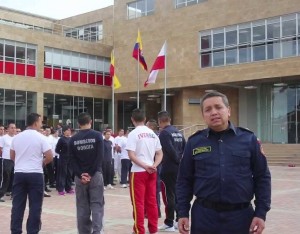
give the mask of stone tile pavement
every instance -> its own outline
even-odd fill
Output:
[[[300,167],[291,168],[287,167],[270,167],[272,175],[272,208],[267,217],[266,228],[264,234],[275,234],[279,233],[286,234],[296,234],[300,233]],[[76,234],[76,228],[75,195],[59,196],[53,190],[51,193],[52,197],[44,200],[42,219],[42,227],[41,234]],[[128,188],[122,188],[118,187],[114,190],[109,190],[105,191],[105,198],[106,202],[105,209],[105,234],[127,234],[131,233],[132,227],[132,218],[131,213],[132,209],[130,201],[129,192]],[[0,204],[0,234],[9,234],[10,217],[11,207],[11,201],[5,196],[6,202]],[[27,218],[27,210],[24,217],[24,231],[25,229],[25,222]],[[162,217],[159,221],[161,225],[163,221]]]

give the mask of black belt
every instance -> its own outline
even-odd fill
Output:
[[[218,202],[215,202],[207,200],[199,199],[200,198],[196,199],[196,202],[205,208],[212,209],[219,212],[230,211],[232,211],[244,209],[249,207],[250,206],[250,202],[244,203],[238,203],[234,204]]]

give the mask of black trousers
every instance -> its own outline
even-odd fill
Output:
[[[129,174],[131,167],[131,161],[128,159],[121,159],[121,182],[119,183],[123,184],[127,184],[128,182],[127,178],[129,178]]]
[[[165,217],[164,223],[167,225],[172,227],[175,217],[175,211],[177,216],[176,207],[175,187],[176,186],[177,172],[166,172],[162,171],[160,176],[161,182],[161,188],[162,196],[165,207],[166,219]],[[176,220],[177,222],[177,218],[176,216]]]
[[[11,182],[12,179],[13,181],[13,173],[14,163],[13,161],[9,159],[5,159],[1,158],[0,161],[0,197],[4,196],[5,194],[9,189]]]
[[[55,179],[54,169],[54,165],[53,160],[52,162],[48,164],[44,167],[45,181],[45,187],[49,181],[49,185],[54,185]]]
[[[59,193],[64,191],[69,192],[72,188],[72,176],[68,160],[61,158],[60,157],[57,161],[56,180],[57,182],[56,187]]]
[[[102,164],[103,178],[104,182],[104,186],[107,186],[108,184],[112,184],[111,179],[111,172],[112,172],[111,168],[112,162],[110,161],[103,161]]]

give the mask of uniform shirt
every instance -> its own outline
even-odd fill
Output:
[[[126,149],[125,150],[127,142],[127,137],[123,136],[119,137],[121,136],[119,136],[115,138],[115,144],[119,146],[120,146],[121,150],[121,152],[119,154],[120,158],[123,159],[129,159],[128,153]]]
[[[72,167],[74,171],[74,174],[80,178],[82,173],[88,173],[91,177],[98,171],[102,171],[101,166],[102,168],[103,154],[103,139],[102,134],[94,130],[90,129],[81,130],[70,139],[69,147],[70,153],[70,159]]]
[[[103,161],[108,162],[112,162],[112,142],[109,140],[104,139],[104,154]]]
[[[163,154],[162,167],[162,173],[174,171],[177,172],[179,165],[180,161],[182,157],[185,145],[185,140],[182,134],[178,130],[178,129],[171,125],[168,125],[160,132],[159,137],[162,147]]]
[[[2,149],[2,158],[5,159],[10,159],[10,154],[11,142],[12,144],[13,137],[7,134],[3,136],[0,139],[0,146]]]
[[[15,172],[30,173],[43,173],[43,154],[47,151],[52,149],[48,142],[46,137],[40,133],[35,130],[31,129],[27,129],[14,137],[12,142],[11,149],[15,151],[15,165],[14,170]]]
[[[161,149],[161,145],[158,136],[150,129],[146,126],[137,126],[134,130],[129,133],[126,148],[124,149],[134,151],[138,159],[147,164],[148,165],[153,165],[154,161],[155,152]],[[131,170],[131,172],[141,172],[145,171],[145,169],[137,165],[133,162],[132,161],[133,164]]]
[[[216,202],[230,203],[230,204],[251,202],[255,193],[255,216],[265,219],[267,211],[270,209],[271,195],[271,178],[266,158],[262,151],[261,146],[254,133],[244,128],[234,127],[230,122],[229,129],[220,133],[216,133],[209,129],[202,130],[190,137],[187,143],[179,169],[176,191],[178,206],[179,217],[189,217],[190,202],[194,194],[198,198]]]

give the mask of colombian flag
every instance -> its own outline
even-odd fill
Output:
[[[144,56],[143,58],[142,46],[142,42],[140,34],[140,32],[138,29],[138,34],[137,38],[133,51],[132,55],[133,57],[134,58],[139,61],[143,68],[143,69],[147,71],[147,66]]]
[[[112,51],[111,56],[110,72],[110,76],[112,77],[113,81],[114,90],[115,89],[117,89],[121,87],[121,84],[118,78],[115,74],[114,61],[114,55]]]

